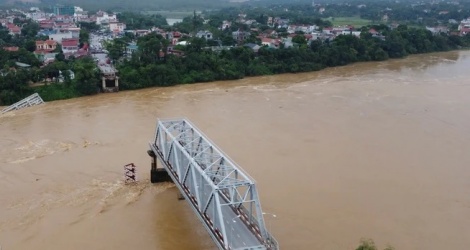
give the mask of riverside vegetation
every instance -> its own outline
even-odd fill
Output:
[[[384,24],[363,26],[359,37],[351,35],[339,35],[333,40],[315,40],[308,43],[303,34],[299,33],[291,39],[295,45],[286,49],[282,43],[278,49],[262,47],[256,53],[250,48],[236,43],[232,36],[233,31],[250,28],[235,23],[229,29],[218,30],[222,21],[230,17],[227,13],[237,13],[232,10],[208,13],[210,21],[204,24],[203,19],[199,16],[188,17],[174,27],[168,27],[164,18],[158,15],[144,16],[133,13],[122,13],[118,17],[124,20],[128,19],[135,20],[133,28],[145,28],[155,25],[190,33],[200,29],[207,29],[213,31],[217,41],[198,38],[189,36],[185,38],[188,42],[188,46],[177,46],[173,48],[182,51],[185,56],[179,56],[168,53],[169,41],[160,35],[153,33],[137,38],[127,34],[106,44],[110,57],[119,71],[121,90],[127,90],[158,86],[171,86],[177,84],[239,79],[249,76],[254,76],[313,71],[365,61],[382,61],[391,58],[401,58],[411,54],[415,54],[459,49],[470,47],[470,35],[462,36],[432,33],[421,27],[413,27],[403,24],[394,29]],[[71,59],[65,60],[60,52],[55,62],[39,69],[40,62],[32,55],[38,27],[34,22],[27,21],[23,25],[22,36],[10,36],[5,28],[0,28],[0,43],[21,47],[19,51],[8,51],[0,50],[0,64],[3,68],[0,77],[0,105],[9,105],[34,92],[39,92],[45,101],[69,98],[97,93],[100,81],[98,69],[91,58]],[[63,83],[53,82],[38,87],[30,84],[48,78],[58,79],[61,73],[63,78]],[[138,50],[130,57],[125,54],[125,48],[130,41],[137,41]],[[90,32],[99,27],[88,27],[84,25],[80,35],[82,43],[87,42]],[[319,18],[309,18],[311,23],[324,28],[332,24]],[[261,44],[255,31],[243,42]],[[17,61],[32,65],[30,69],[11,69]],[[261,22],[268,18],[256,9],[252,16]],[[222,44],[233,47],[223,50],[211,50],[210,46]],[[374,37],[368,31],[372,28],[381,33],[382,37]],[[68,77],[68,70],[75,72],[75,80]],[[284,29],[278,28],[278,33],[286,33]],[[262,26],[259,30],[268,28]]]

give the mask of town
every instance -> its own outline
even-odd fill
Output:
[[[466,46],[470,29],[470,18],[464,18],[458,21],[448,17],[451,13],[444,8],[423,8],[416,4],[411,6],[421,10],[424,16],[412,21],[424,23],[431,12],[441,18],[430,25],[424,24],[422,29],[403,26],[405,18],[393,19],[397,14],[387,7],[365,24],[355,26],[354,21],[334,26],[335,20],[327,15],[334,7],[312,2],[311,6],[286,5],[268,9],[232,8],[218,12],[195,12],[171,25],[160,15],[146,15],[128,12],[116,13],[101,11],[91,13],[78,6],[56,5],[46,11],[36,7],[0,11],[0,44],[2,53],[0,79],[4,87],[0,88],[0,104],[10,104],[33,92],[31,87],[55,88],[41,91],[47,101],[100,92],[114,92],[120,89],[126,89],[228,79],[237,79],[249,76],[278,73],[310,71],[359,61],[380,60],[402,57],[410,54],[449,50]],[[367,16],[369,4],[340,5]],[[8,74],[18,75],[20,71],[25,72],[23,77],[15,77],[12,81],[25,87],[11,92]],[[206,61],[213,66],[189,68],[193,59],[197,61]],[[418,32],[421,40],[402,41],[409,38],[404,32]],[[222,69],[217,69],[217,57],[221,57],[226,66]],[[291,14],[300,8],[308,9],[301,15]],[[75,83],[73,91],[64,91],[69,88],[71,81]],[[139,74],[148,76],[136,83]],[[282,60],[282,66],[273,66],[277,60]],[[210,56],[202,55],[201,51],[210,51]],[[334,45],[342,46],[347,50],[335,49]],[[65,82],[68,87],[55,86]],[[446,6],[460,6],[453,2]],[[291,55],[274,51],[288,51]],[[240,66],[237,62],[243,62],[246,66]],[[177,73],[185,69],[185,74]]]

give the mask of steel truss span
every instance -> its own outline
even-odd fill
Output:
[[[256,186],[255,181],[210,141],[205,135],[186,119],[177,119],[173,120],[158,120],[154,141],[150,143],[150,148],[159,159],[161,163],[203,224],[218,247],[227,250],[231,249],[250,250],[266,249],[273,250],[279,249],[277,242],[266,229]]]

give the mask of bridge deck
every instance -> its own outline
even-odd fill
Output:
[[[211,142],[193,125],[184,119],[174,120],[158,121],[155,138],[150,144],[150,148],[158,158],[171,178],[189,203],[197,216],[202,222],[217,245],[221,249],[278,249],[278,244],[266,229],[255,183],[252,178],[236,165]]]

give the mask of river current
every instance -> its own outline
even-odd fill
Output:
[[[381,249],[389,244],[398,249],[467,249],[470,244],[470,50],[412,56],[404,59],[355,64],[308,73],[257,77],[238,80],[119,92],[53,102],[0,115],[0,245],[3,250],[124,249],[215,249],[214,244],[186,202],[177,200],[177,191],[173,184],[149,184],[150,159],[146,153],[158,118],[186,117],[256,180],[263,210],[276,216],[265,216],[266,225],[280,243],[282,249],[355,249],[361,238],[372,238]],[[126,186],[123,181],[123,165],[133,162],[138,168],[139,184]]]

